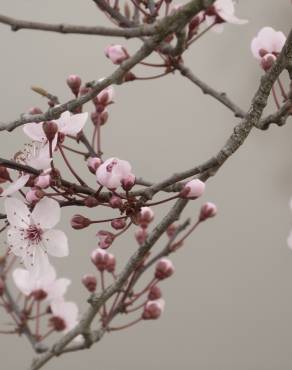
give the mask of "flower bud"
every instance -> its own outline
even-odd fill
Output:
[[[114,89],[111,85],[103,90],[97,95],[98,103],[104,106],[111,104],[113,102],[114,94]]]
[[[260,62],[261,66],[262,67],[264,71],[268,71],[273,65],[276,59],[276,56],[270,53],[263,56]]]
[[[173,264],[170,260],[166,258],[162,258],[157,262],[155,272],[155,278],[161,280],[162,280],[169,277],[173,274],[175,269],[174,268]]]
[[[108,255],[108,259],[106,267],[107,272],[111,273],[115,271],[116,263],[116,259],[114,255],[110,253]]]
[[[130,82],[136,80],[136,75],[132,72],[127,72],[124,77],[124,81],[126,82]]]
[[[49,142],[52,142],[55,137],[56,133],[58,132],[58,128],[57,124],[53,121],[45,121],[43,124],[43,130]]]
[[[50,186],[51,181],[51,177],[48,173],[47,175],[41,175],[34,179],[34,186],[44,189]]]
[[[177,226],[174,224],[170,224],[172,225],[169,225],[166,232],[168,237],[171,238],[173,237],[177,229]]]
[[[160,317],[164,310],[165,303],[163,299],[156,299],[158,300],[149,301],[145,304],[144,309],[142,316],[143,319],[148,320],[153,319],[157,319]]]
[[[136,178],[134,174],[129,174],[127,177],[122,179],[121,182],[122,188],[126,191],[130,191],[135,184]]]
[[[151,287],[148,294],[148,299],[152,301],[153,300],[154,300],[158,299],[162,297],[162,293],[161,290],[158,285],[155,285]]]
[[[67,84],[73,93],[73,94],[77,96],[79,92],[80,86],[81,88],[81,82],[82,84],[81,78],[77,75],[72,75],[74,74],[70,75],[69,75],[66,81],[67,83]]]
[[[142,207],[138,215],[137,219],[138,225],[139,223],[142,228],[147,228],[149,223],[153,221],[154,217],[154,211],[149,207]]]
[[[47,292],[42,289],[36,289],[38,290],[34,290],[31,294],[33,298],[37,301],[41,301],[45,299],[46,297],[47,299]]]
[[[105,270],[109,272],[113,272],[115,269],[116,264],[116,260],[113,254],[111,254],[104,250],[100,248],[96,248],[91,254],[91,260],[92,262],[96,267],[101,272]]]
[[[210,202],[206,202],[201,208],[199,218],[200,221],[203,221],[209,218],[216,216],[217,212],[217,208],[216,205]]]
[[[125,219],[116,219],[111,221],[111,225],[115,230],[119,230],[124,229],[125,225],[126,227],[126,223]]]
[[[129,55],[126,49],[121,45],[111,45],[106,47],[105,52],[106,57],[110,59],[114,64],[120,64],[125,60],[129,58]]]
[[[141,228],[139,229],[135,232],[135,238],[139,245],[142,246],[147,238],[148,234],[146,230],[147,229]]]
[[[30,189],[26,194],[26,200],[30,203],[35,203],[39,201],[39,200],[43,198],[44,194],[45,193],[41,190],[37,189]]]
[[[4,183],[8,181],[12,181],[9,173],[6,167],[2,166],[0,166],[0,183]]]
[[[84,201],[84,205],[89,208],[92,208],[98,206],[99,204],[98,200],[94,197],[92,196],[88,196]]]
[[[83,229],[87,227],[91,224],[91,220],[90,219],[78,214],[77,214],[73,216],[71,220],[71,227],[77,230]]]
[[[83,276],[82,281],[83,284],[89,292],[93,293],[96,289],[97,284],[97,280],[95,276],[87,274]]]
[[[103,110],[103,111],[100,115],[100,124],[101,126],[105,124],[107,122],[109,115],[107,111],[108,110]]]
[[[100,248],[105,249],[109,248],[113,242],[115,237],[114,234],[108,231],[104,230],[101,230],[96,234],[99,239],[99,243],[98,244]]]
[[[89,157],[87,161],[87,165],[89,170],[94,174],[95,174],[97,169],[100,165],[102,162],[100,158],[96,157]]]
[[[29,109],[28,112],[28,113],[32,115],[37,114],[41,114],[43,113],[41,109],[37,107],[33,107]]]
[[[109,202],[110,206],[115,209],[121,208],[123,204],[122,198],[119,197],[115,195],[114,195],[110,198]]]
[[[204,193],[205,187],[205,183],[198,179],[194,179],[186,183],[183,189],[181,190],[180,195],[180,196],[184,198],[195,199],[199,197]]]

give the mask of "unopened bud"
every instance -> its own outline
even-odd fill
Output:
[[[79,92],[80,86],[81,88],[81,82],[82,84],[81,78],[77,75],[69,75],[66,81],[67,83],[67,84],[73,93],[73,94],[77,96]]]
[[[87,165],[89,170],[94,174],[95,174],[97,169],[101,164],[102,162],[100,158],[96,157],[89,157],[87,161]]]
[[[129,174],[127,177],[122,179],[121,182],[122,188],[126,191],[130,191],[135,184],[136,178],[134,174]]]
[[[38,189],[30,189],[26,194],[26,200],[30,203],[35,203],[37,202],[44,197],[44,192],[42,190]]]
[[[32,115],[37,114],[41,114],[43,113],[41,109],[37,107],[33,107],[29,109],[28,112],[28,113]]]
[[[99,239],[99,243],[98,244],[100,248],[105,249],[109,248],[113,242],[115,237],[114,234],[108,231],[104,230],[101,230],[96,234]]]
[[[86,287],[89,292],[93,293],[96,289],[97,284],[97,280],[95,276],[93,275],[84,275],[82,279],[82,282],[85,287]]]
[[[155,272],[155,278],[161,280],[165,279],[169,277],[173,274],[175,269],[174,268],[173,264],[170,260],[166,258],[162,258],[157,262]]]
[[[142,316],[142,318],[146,320],[157,319],[160,317],[163,312],[165,304],[164,300],[163,299],[159,299],[157,300],[149,301],[145,304],[144,309]]]
[[[115,195],[114,195],[110,198],[109,202],[110,206],[115,209],[121,208],[123,204],[122,198],[119,197]]]
[[[194,179],[186,183],[183,189],[181,190],[180,195],[183,198],[196,199],[201,196],[204,192],[205,188],[205,183],[198,179]]]
[[[58,128],[57,124],[53,121],[45,121],[43,124],[43,130],[49,142],[52,142],[55,137],[56,133],[58,132]]]
[[[116,219],[111,221],[111,225],[115,230],[119,230],[124,229],[125,225],[126,227],[126,223],[125,219]]]
[[[51,177],[48,173],[47,175],[41,175],[34,179],[34,186],[44,189],[50,186],[51,181]]]
[[[147,238],[148,234],[146,230],[147,229],[141,228],[139,229],[135,232],[135,238],[139,245],[142,246]]]
[[[86,228],[87,227],[91,224],[91,220],[90,219],[78,214],[76,215],[74,215],[71,220],[71,227],[77,230]]]
[[[199,218],[200,221],[203,221],[209,218],[216,216],[217,212],[217,208],[216,205],[210,202],[206,202],[201,208]]]
[[[149,207],[142,207],[138,215],[137,220],[139,224],[142,228],[147,228],[148,225],[153,221],[154,217],[154,211]]]
[[[148,294],[148,299],[150,300],[154,300],[158,299],[162,297],[162,293],[161,290],[158,285],[155,285],[151,287]]]
[[[94,197],[92,196],[87,197],[84,201],[84,205],[89,208],[93,208],[99,205],[99,204],[98,200]]]

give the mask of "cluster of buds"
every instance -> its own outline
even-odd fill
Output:
[[[96,248],[91,254],[91,260],[93,264],[94,264],[98,271],[102,272],[105,271],[112,273],[115,271],[116,263],[116,259],[114,255],[100,248]]]

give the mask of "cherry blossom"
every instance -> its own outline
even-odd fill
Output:
[[[57,331],[62,331],[65,333],[71,330],[77,325],[79,312],[78,307],[75,302],[69,302],[62,300],[52,301],[50,307],[53,315],[50,320],[50,325]]]
[[[131,171],[132,169],[130,163],[124,160],[116,158],[109,158],[101,165],[97,168],[96,174],[97,180],[99,184],[108,188],[109,189],[115,189],[121,185],[122,180],[126,179],[129,175],[133,175]]]
[[[45,299],[50,302],[56,300],[62,299],[67,289],[71,282],[69,279],[64,278],[56,279],[56,272],[54,267],[48,264],[46,268],[43,272],[41,276],[37,277],[29,271],[24,269],[18,268],[14,270],[12,275],[16,286],[25,296],[33,296],[36,300],[40,300]]]
[[[223,23],[225,22],[233,24],[239,24],[237,25],[245,24],[249,21],[237,18],[234,14],[235,11],[234,6],[234,0],[218,0],[206,11],[205,20],[208,27],[214,24],[213,29],[217,32],[221,32],[223,29]]]
[[[266,70],[270,68],[273,63],[276,59],[277,56],[281,51],[286,40],[286,36],[280,31],[276,31],[271,27],[263,27],[258,33],[256,37],[252,39],[251,46],[251,50],[254,57],[261,62],[262,67]]]
[[[86,112],[78,114],[73,115],[67,111],[62,113],[59,119],[52,121],[52,122],[56,123],[58,129],[57,133],[65,135],[71,135],[76,136],[83,128],[85,124],[88,117],[88,113]],[[45,143],[47,142],[47,138],[45,133],[43,129],[43,122],[37,123],[33,122],[25,125],[23,129],[25,134],[33,140],[38,142]],[[52,146],[55,147],[57,142],[56,139],[56,136]]]
[[[67,237],[64,232],[52,228],[60,221],[60,207],[57,201],[48,198],[44,198],[38,202],[31,213],[23,201],[13,198],[6,198],[4,203],[7,216],[10,226],[7,233],[8,244],[11,250],[15,255],[20,257],[27,269],[34,271],[36,274],[41,273],[48,263],[48,258],[47,254],[57,257],[66,257],[69,253]]]

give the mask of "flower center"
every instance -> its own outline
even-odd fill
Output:
[[[25,231],[25,239],[29,240],[31,243],[36,244],[40,243],[40,242],[42,239],[43,230],[37,226],[35,225],[30,225]]]
[[[66,328],[66,324],[64,320],[61,318],[57,316],[54,316],[50,318],[50,324],[54,329],[56,331],[62,331]]]
[[[35,300],[40,301],[46,298],[47,297],[47,293],[44,290],[40,289],[38,290],[36,290],[32,292],[32,296],[33,296]]]
[[[114,167],[115,166],[119,163],[118,162],[117,160],[111,160],[113,161],[109,164],[108,164],[106,168],[107,172],[112,172],[112,171]]]

